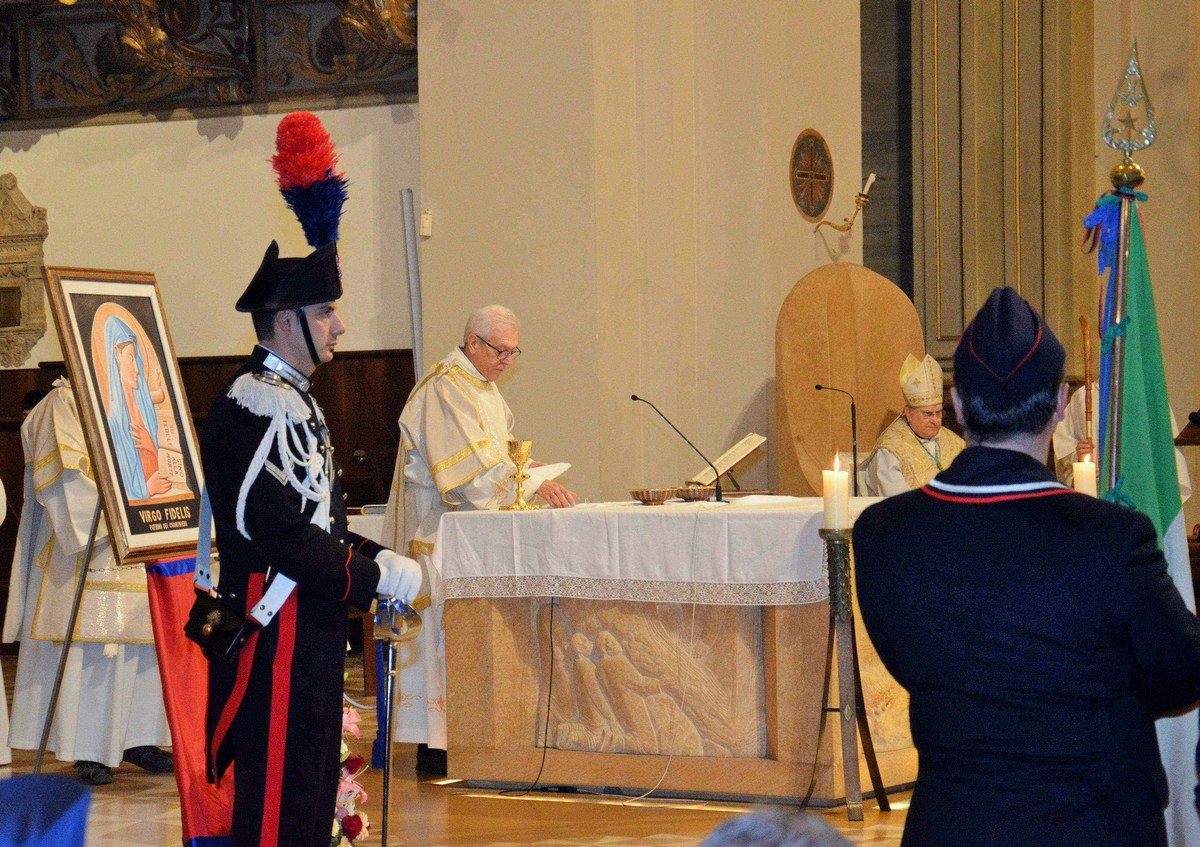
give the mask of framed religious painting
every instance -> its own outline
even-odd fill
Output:
[[[124,564],[195,552],[197,546],[202,478],[197,440],[155,277],[150,273],[47,267],[45,276],[49,297],[115,555]]]

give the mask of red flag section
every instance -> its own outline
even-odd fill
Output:
[[[195,596],[193,585],[195,557],[149,563],[146,567],[149,602],[166,712],[172,738],[176,780],[179,793],[184,847],[228,847],[231,824],[234,782],[231,774],[226,775],[219,788],[208,783],[206,777],[205,734],[208,664],[198,646],[184,636],[183,628]]]

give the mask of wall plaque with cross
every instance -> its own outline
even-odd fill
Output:
[[[789,173],[792,194],[797,207],[803,217],[810,222],[819,222],[824,216],[830,203],[834,177],[832,158],[827,144],[822,136],[815,129],[805,129],[797,138],[792,151]]]

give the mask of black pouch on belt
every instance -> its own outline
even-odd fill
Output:
[[[209,660],[231,663],[235,661],[242,647],[253,631],[258,628],[257,622],[226,606],[209,593],[197,590],[196,598],[184,627],[185,636],[197,644]]]

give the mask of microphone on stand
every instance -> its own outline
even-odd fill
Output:
[[[648,405],[699,455],[710,467],[714,471],[715,477],[714,483],[715,487],[715,498],[717,502],[723,502],[722,495],[722,491],[720,479],[721,475],[711,461],[652,403],[652,402],[633,394],[631,400],[637,402],[642,402]]]
[[[817,391],[828,390],[844,394],[850,398],[851,425],[852,427],[852,451],[854,496],[859,496],[858,464],[857,437],[856,406],[853,395],[849,392],[842,389],[817,384],[814,387]]]

